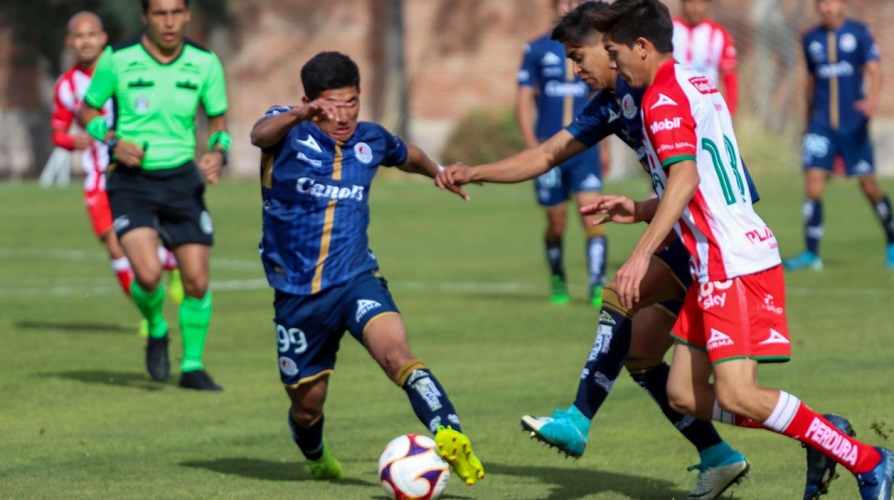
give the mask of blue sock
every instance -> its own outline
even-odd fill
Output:
[[[894,243],[894,221],[892,221],[892,214],[890,202],[888,196],[884,195],[878,202],[873,203],[873,208],[879,221],[882,225],[884,231],[885,231],[887,243]]]
[[[621,313],[604,307],[600,313],[600,319],[593,347],[581,375],[574,404],[587,419],[592,419],[607,397],[619,375],[627,358],[631,339],[631,320]]]
[[[563,263],[563,250],[562,241],[552,242],[545,240],[545,250],[548,264],[552,275],[559,275],[564,281],[565,277],[565,273]]]
[[[644,389],[658,405],[666,417],[682,435],[694,445],[701,455],[708,450],[720,449],[724,446],[731,451],[733,450],[724,443],[711,422],[697,419],[676,412],[670,406],[666,388],[669,374],[669,367],[665,362],[644,372],[631,375],[634,381]],[[706,458],[702,455],[702,464],[713,466],[726,464],[715,464],[712,457]],[[728,455],[721,455],[720,459],[725,459]]]
[[[323,454],[323,438],[324,416],[321,416],[310,428],[303,428],[294,421],[289,410],[287,413],[287,418],[291,434],[293,440],[308,460],[318,460]]]
[[[819,255],[818,249],[820,241],[823,235],[823,209],[822,200],[807,198],[804,203],[803,207],[804,229],[806,249],[815,255]]]
[[[461,426],[455,410],[442,386],[428,368],[421,368],[413,371],[402,386],[409,398],[412,407],[418,418],[432,433],[436,432],[438,426],[449,426],[458,432],[462,432]]]
[[[604,286],[605,274],[607,258],[607,241],[605,237],[601,236],[597,236],[587,240],[587,251],[590,280],[590,287],[599,286]]]

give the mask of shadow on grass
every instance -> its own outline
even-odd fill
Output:
[[[510,465],[489,462],[485,464],[487,474],[518,476],[526,479],[537,478],[547,484],[554,486],[546,500],[572,500],[603,492],[616,492],[634,499],[657,499],[686,498],[689,492],[675,489],[673,483],[648,477],[605,471],[540,466]]]
[[[214,460],[181,462],[179,466],[201,469],[206,469],[214,472],[239,476],[247,478],[271,481],[318,481],[311,476],[303,462],[282,462],[270,460],[263,460],[252,458],[224,458]],[[378,484],[354,478],[347,478],[333,483],[357,486],[379,487]]]
[[[156,391],[164,389],[167,386],[173,384],[155,382],[149,379],[147,374],[140,372],[118,372],[103,370],[72,370],[74,371],[54,372],[47,372],[39,374],[41,377],[66,379],[85,383],[116,386],[121,387],[134,388],[149,391]]]
[[[136,324],[133,326],[124,326],[119,324],[103,323],[77,322],[32,321],[19,321],[14,323],[15,328],[38,330],[53,330],[69,332],[111,334],[118,334],[122,333],[135,334],[137,329]]]

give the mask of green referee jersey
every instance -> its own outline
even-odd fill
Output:
[[[98,62],[84,100],[90,106],[99,108],[110,98],[114,98],[116,106],[116,134],[121,139],[146,147],[142,168],[152,170],[173,168],[193,159],[195,152],[195,121],[198,103],[202,103],[209,118],[224,114],[228,106],[222,65],[216,55],[187,39],[180,55],[170,63],[162,64],[150,55],[137,37],[119,45],[106,48]]]

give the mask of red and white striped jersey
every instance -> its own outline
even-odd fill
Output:
[[[675,18],[673,38],[674,57],[678,62],[691,67],[697,72],[709,77],[712,84],[717,85],[720,69],[733,70],[736,66],[736,50],[731,36],[724,28],[714,21],[707,19],[695,26],[690,26],[680,18]]]
[[[54,142],[59,146],[68,149],[74,148],[67,133],[73,125],[84,95],[90,83],[91,76],[76,64],[64,73],[57,81],[54,88],[54,101],[51,119],[51,129],[65,132],[54,133]],[[106,145],[100,141],[92,140],[90,146],[82,153],[82,167],[86,175],[84,183],[85,192],[104,188],[104,173],[109,162],[109,157]],[[110,100],[103,105],[102,113],[110,128],[114,126],[114,114],[112,101]]]
[[[776,239],[769,227],[754,211],[750,192],[745,181],[742,162],[730,115],[723,97],[706,77],[670,60],[659,68],[654,81],[644,94],[641,108],[647,159],[655,191],[662,198],[667,184],[667,168],[683,160],[695,160],[700,180],[698,188],[674,228],[692,256],[693,275],[699,282],[722,281],[768,269],[781,263]]]

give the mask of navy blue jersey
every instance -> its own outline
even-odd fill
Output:
[[[818,26],[804,34],[802,41],[808,71],[814,78],[815,84],[811,108],[810,119],[835,129],[853,129],[865,124],[867,119],[862,113],[854,108],[854,103],[864,98],[863,79],[863,67],[867,62],[879,60],[879,50],[867,25],[848,19],[836,30],[829,30],[822,26]]]
[[[551,39],[547,34],[525,45],[522,64],[518,74],[518,85],[533,87],[537,94],[536,99],[537,117],[535,131],[538,138],[542,141],[550,137],[572,121],[574,117],[583,110],[589,99],[590,92],[586,83],[573,75],[571,63],[566,61],[564,45]]]
[[[263,151],[260,169],[263,205],[263,232],[259,250],[269,284],[277,290],[296,295],[311,295],[347,281],[361,273],[379,268],[374,255],[368,247],[369,203],[370,184],[380,165],[389,166],[401,165],[407,161],[408,150],[403,141],[377,124],[360,121],[352,138],[343,144],[327,136],[313,123],[305,121],[292,128],[278,144]],[[266,114],[271,115],[287,111],[288,107],[273,107]]]
[[[595,144],[609,135],[616,135],[631,148],[635,151],[641,164],[645,161],[645,147],[643,143],[643,132],[641,106],[644,89],[631,88],[619,75],[615,91],[607,90],[599,91],[570,125],[565,128],[574,138],[588,146]],[[757,202],[760,198],[754,182],[743,161],[743,170],[753,202]]]

